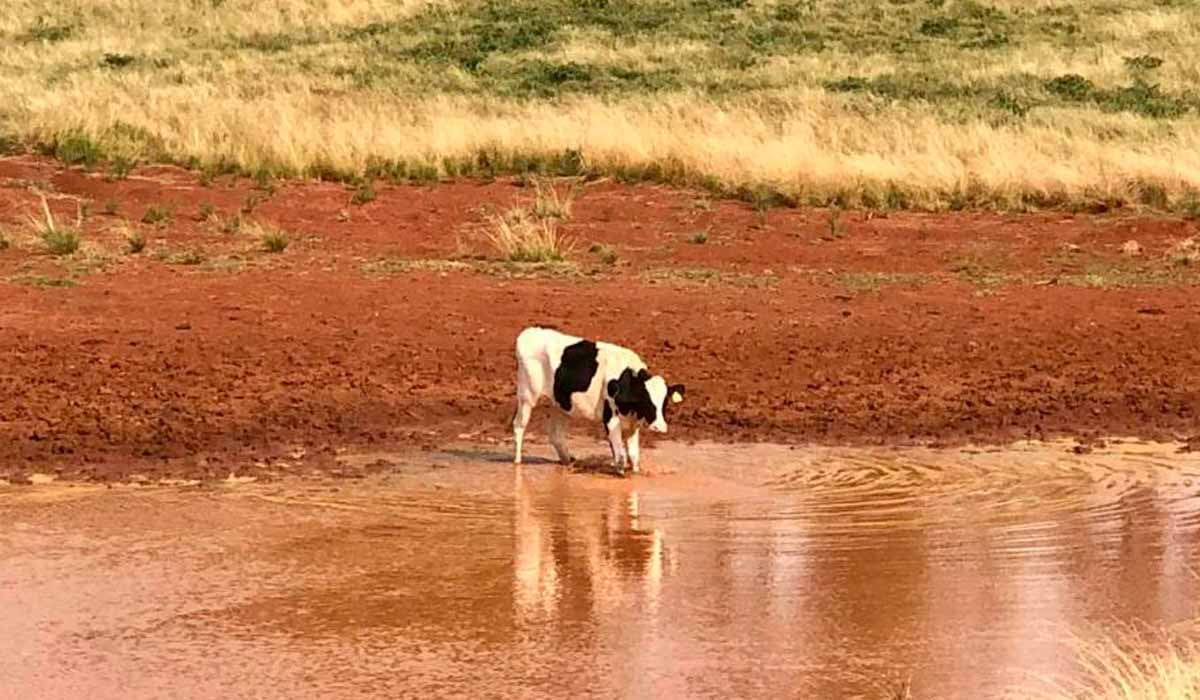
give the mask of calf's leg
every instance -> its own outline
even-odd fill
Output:
[[[606,426],[608,433],[608,437],[613,458],[613,464],[619,473],[623,473],[626,461],[626,452],[623,443],[620,421],[616,416],[612,416]]]
[[[549,439],[556,452],[561,463],[565,465],[570,464],[573,460],[568,448],[566,440],[568,416],[557,409],[552,412],[549,422]]]
[[[628,457],[631,469],[635,475],[639,472],[640,447],[639,442],[639,430],[636,426],[627,439],[628,451]]]

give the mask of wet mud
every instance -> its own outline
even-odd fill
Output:
[[[0,488],[0,675],[4,697],[74,698],[223,697],[886,697],[907,681],[918,698],[1026,696],[1047,682],[1076,674],[1070,640],[1102,637],[1120,624],[1162,629],[1196,620],[1199,612],[1200,457],[1169,446],[1117,440],[1080,455],[1055,445],[1020,444],[1004,450],[862,449],[660,444],[649,474],[626,479],[535,462],[515,470],[500,451],[467,443],[435,451],[390,455],[391,468],[364,479],[292,478],[269,483],[235,480],[155,486],[44,483]],[[376,452],[346,457],[381,460]]]
[[[505,267],[480,231],[486,210],[530,203],[533,193],[513,180],[445,183],[427,187],[378,184],[374,201],[354,205],[350,189],[333,183],[256,183],[225,177],[204,185],[195,174],[171,168],[140,168],[118,181],[35,157],[0,158],[0,221],[11,243],[0,251],[0,476],[19,481],[37,472],[90,480],[226,477],[231,471],[261,477],[340,471],[337,450],[435,448],[461,438],[491,445],[507,436],[514,380],[513,340],[522,327],[541,322],[634,347],[655,369],[688,386],[688,400],[678,406],[670,435],[683,439],[831,444],[956,444],[1116,434],[1200,443],[1200,266],[1175,253],[1198,233],[1197,222],[1149,215],[840,213],[753,207],[695,192],[601,181],[585,184],[562,231],[578,243],[566,269]],[[82,221],[83,246],[72,256],[53,256],[23,227],[41,213],[40,192],[60,222]],[[248,231],[253,220],[284,230],[290,244],[273,255]],[[145,237],[143,252],[126,251],[131,230]],[[606,262],[592,247],[615,254]]]

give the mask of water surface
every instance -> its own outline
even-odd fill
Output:
[[[1200,458],[1131,442],[1076,456],[1060,446],[1019,446],[1001,451],[791,449],[771,446],[662,445],[647,455],[656,473],[631,479],[567,471],[548,464],[508,465],[504,451],[470,448],[407,458],[390,474],[363,480],[292,479],[281,483],[102,488],[56,484],[0,490],[0,698],[276,697],[882,697],[908,678],[918,698],[987,697],[1073,674],[1070,638],[1099,635],[1126,621],[1159,628],[1196,619],[1200,596]]]

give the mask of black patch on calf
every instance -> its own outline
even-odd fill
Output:
[[[653,423],[656,418],[657,412],[646,387],[646,381],[652,377],[644,368],[635,373],[627,367],[617,379],[609,381],[607,387],[608,394],[613,400],[617,407],[617,412],[622,415],[635,417],[647,423]]]
[[[598,347],[593,341],[582,340],[565,348],[563,352],[560,365],[555,373],[553,391],[555,401],[565,411],[571,411],[571,397],[573,393],[587,391],[598,369]]]

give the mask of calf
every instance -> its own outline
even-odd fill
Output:
[[[665,411],[668,400],[673,403],[684,400],[684,385],[668,385],[661,376],[651,375],[638,355],[629,349],[603,342],[594,342],[544,327],[530,327],[519,333],[516,343],[517,373],[516,412],[513,419],[515,450],[514,464],[521,464],[523,436],[533,409],[543,397],[551,400],[555,408],[549,424],[549,439],[562,463],[573,461],[565,441],[568,416],[574,416],[601,422],[607,433],[615,468],[623,472],[627,461],[635,474],[639,468],[639,430],[643,425],[656,432],[667,433]],[[623,429],[628,429],[627,448],[623,442]]]

